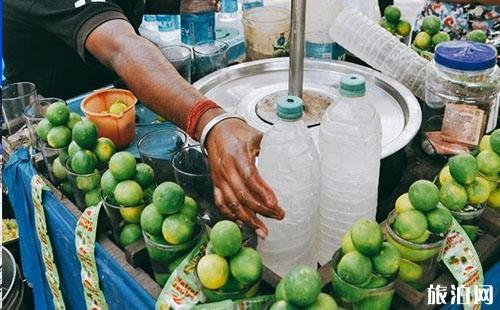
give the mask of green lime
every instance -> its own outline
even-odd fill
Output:
[[[408,240],[415,239],[419,237],[424,234],[427,229],[427,221],[426,216],[421,212],[416,210],[414,211],[408,211],[401,214],[397,215],[394,223],[394,229],[397,234],[402,238]]]
[[[407,211],[415,210],[415,209],[410,202],[408,193],[405,193],[398,197],[398,198],[395,203],[395,209],[397,214],[400,214]]]
[[[478,226],[470,225],[462,225],[462,227],[471,241],[472,242],[474,243],[476,241],[478,232],[479,230]]]
[[[372,274],[370,280],[370,282],[364,287],[369,289],[374,288],[380,288],[386,286],[388,283],[388,281],[386,277],[380,275],[376,275]],[[398,263],[398,270],[399,268],[399,261]]]
[[[69,181],[63,181],[61,185],[61,189],[62,193],[68,197],[73,197],[73,187]]]
[[[426,249],[417,249],[410,247],[405,246],[401,244],[390,236],[388,236],[387,241],[394,245],[398,249],[400,253],[402,258],[409,259],[413,261],[424,261],[430,258],[435,255],[437,255],[441,248],[437,247]],[[427,231],[423,234],[427,235],[429,232]]]
[[[183,214],[190,219],[194,221],[197,217],[198,213],[198,208],[197,204],[193,198],[186,196],[185,195],[185,199],[184,204],[180,211],[181,214]]]
[[[356,250],[355,246],[353,244],[351,238],[351,234],[349,230],[348,232],[346,232],[342,238],[342,250],[343,254],[345,254]]]
[[[282,278],[276,287],[275,294],[275,298],[277,301],[282,300],[287,301],[288,299],[286,295],[285,286],[285,282]]]
[[[225,258],[215,254],[208,254],[201,258],[197,266],[197,272],[199,279],[203,286],[209,289],[214,290],[218,289],[224,286],[228,280],[229,276],[229,266]]]
[[[440,202],[446,207],[451,210],[457,211],[462,209],[466,206],[467,200],[467,193],[464,187],[453,180],[452,180],[442,186],[440,190]]]
[[[490,194],[490,186],[488,181],[481,177],[476,177],[474,182],[465,186],[468,198],[468,203],[475,205],[483,203],[487,201]]]
[[[482,30],[478,29],[470,32],[466,34],[466,40],[471,41],[482,43],[486,43],[487,39],[488,39],[486,33]]]
[[[428,228],[429,231],[436,234],[446,233],[452,221],[452,215],[450,211],[444,206],[440,204],[438,204],[437,208],[431,211],[426,214],[427,218]]]
[[[144,163],[140,163],[136,165],[136,172],[134,178],[135,181],[140,184],[143,189],[146,189],[153,185],[154,181],[154,172],[152,168],[148,165]]]
[[[372,271],[372,264],[369,258],[357,251],[353,251],[346,254],[342,257],[337,265],[337,271],[340,277],[345,281],[351,284],[358,285],[369,281]]]
[[[491,150],[484,150],[486,151],[481,151],[477,156],[476,158],[478,166],[479,171],[480,171],[486,175],[495,175],[499,173],[500,171],[500,157],[498,154]]]
[[[120,209],[120,213],[122,217],[126,223],[130,223],[139,224],[140,222],[141,215],[145,207],[144,205],[139,205],[141,206],[131,207],[121,207]]]
[[[171,182],[163,182],[156,188],[153,194],[153,203],[158,210],[162,215],[166,215],[173,214],[179,212],[184,205],[185,198],[185,194],[183,190],[180,186],[175,183]]]
[[[101,178],[100,183],[102,189],[105,194],[109,196],[113,196],[114,195],[114,191],[118,183],[118,182],[113,176],[110,171],[111,170],[106,170],[103,174]]]
[[[215,251],[217,254],[225,257],[229,257],[236,254],[239,250],[241,248],[243,239],[242,234],[238,226],[232,221],[225,220],[219,222],[215,224],[210,232],[210,241],[211,241]]]
[[[110,114],[119,115],[127,108],[127,104],[122,100],[117,100],[113,102],[108,111]]]
[[[403,37],[407,37],[411,33],[411,29],[412,29],[411,25],[408,21],[404,20],[401,20],[397,23],[396,28],[396,33]]]
[[[68,153],[69,157],[73,157],[76,153],[77,152],[82,149],[75,141],[71,141],[71,142],[68,147]]]
[[[144,194],[144,201],[147,202],[151,202],[153,198],[153,194],[155,189],[155,187],[154,185],[150,186],[150,187],[143,190]]]
[[[66,125],[71,131],[73,129],[75,124],[82,120],[81,116],[77,113],[73,112],[70,112],[69,117],[69,119]]]
[[[129,180],[119,182],[115,188],[114,192],[114,196],[119,205],[129,207],[137,206],[143,202],[143,193],[142,189],[138,183],[134,181]]]
[[[417,281],[421,278],[423,274],[423,270],[421,266],[411,261],[402,258],[398,275],[398,277],[402,280],[406,282],[413,282]]]
[[[76,178],[76,187],[80,190],[84,192],[86,192],[90,191],[99,187],[100,182],[100,178],[98,174],[94,173],[94,174],[78,176]]]
[[[299,310],[299,308],[291,303],[283,300],[278,300],[280,301],[276,301],[269,309],[270,310]]]
[[[55,178],[62,181],[67,179],[67,175],[65,167],[62,164],[60,160],[60,157],[58,157],[53,161],[52,166],[52,172]]]
[[[88,150],[81,150],[77,151],[71,159],[71,167],[73,171],[77,174],[89,174],[93,172],[96,167],[97,163],[97,159],[94,153]]]
[[[317,299],[314,303],[310,305],[305,308],[307,310],[334,310],[338,309],[338,307],[334,299],[329,295],[325,293],[320,293]]]
[[[428,16],[423,19],[422,24],[422,30],[423,30],[431,36],[435,35],[439,32],[441,27],[441,23],[440,19],[436,16]]]
[[[399,8],[393,5],[388,5],[384,10],[384,17],[390,22],[396,23],[400,20],[401,14],[401,12]]]
[[[421,32],[417,34],[414,41],[414,45],[418,48],[424,50],[426,50],[430,48],[432,44],[432,39],[430,35],[426,32]]]
[[[371,258],[374,271],[381,275],[389,276],[394,274],[398,271],[400,263],[400,259],[401,257],[398,249],[388,242],[384,242],[380,251],[380,252],[373,256]]]
[[[431,234],[430,231],[427,230],[420,236],[414,239],[407,240],[409,241],[416,244],[424,244],[429,238]]]
[[[321,279],[319,273],[311,267],[299,265],[292,268],[285,277],[285,282],[284,286],[286,295],[290,302],[298,306],[304,307],[310,305],[316,301],[321,291]]]
[[[55,148],[61,148],[65,147],[69,145],[71,141],[71,132],[67,127],[63,126],[56,126],[51,129],[48,133],[47,138],[47,142],[50,147]]]
[[[53,103],[47,108],[46,114],[46,118],[53,124],[51,125],[58,126],[65,125],[68,121],[70,116],[70,112],[67,106],[64,102],[60,101]]]
[[[86,192],[84,198],[86,207],[95,206],[101,201],[101,192],[99,189],[95,189],[88,192]]]
[[[455,180],[462,185],[470,184],[474,181],[478,174],[478,165],[476,159],[472,155],[468,154],[460,154],[452,157],[449,161],[450,173],[454,180]]]
[[[450,169],[448,165],[444,166],[446,167],[443,167],[439,174],[439,182],[440,186],[442,186],[448,182],[453,180],[453,177],[451,176]]]
[[[97,142],[98,134],[96,125],[92,122],[87,120],[83,120],[76,123],[72,130],[72,138],[81,148],[86,149],[93,149]]]
[[[239,282],[245,285],[255,284],[260,278],[262,274],[262,268],[263,270],[262,261],[260,255],[253,248],[242,247],[239,252],[231,257],[229,261],[230,269],[231,273],[234,277]]]
[[[379,252],[382,246],[383,240],[383,234],[380,228],[379,224],[372,220],[368,219],[358,219],[352,226],[350,232],[351,239],[354,246],[357,250],[363,254],[370,256],[375,254]]]
[[[36,125],[35,131],[39,139],[44,140],[42,141],[47,141],[47,136],[50,131],[54,126],[55,125],[52,125],[48,119],[44,118]]]
[[[449,34],[443,31],[441,31],[432,36],[432,45],[436,47],[439,43],[450,41],[450,37]]]
[[[493,151],[500,155],[500,129],[497,129],[491,133],[490,136],[490,146]]]
[[[160,235],[162,232],[163,216],[161,215],[153,204],[149,204],[143,211],[140,218],[140,223],[143,230],[148,233],[154,235]]]
[[[184,243],[190,240],[193,234],[194,230],[194,223],[185,216],[181,214],[176,214],[168,216],[164,219],[162,226],[162,233],[166,241],[171,244],[176,245]]]
[[[111,139],[104,137],[102,137],[97,140],[97,144],[95,145],[94,150],[93,150],[97,157],[100,162],[105,163],[109,161],[111,157],[115,154],[116,150],[115,146]]]
[[[389,21],[384,17],[379,21],[379,25],[385,29],[389,32],[393,34],[395,34],[397,30],[396,28],[396,24],[393,23]]]
[[[411,185],[408,193],[410,202],[415,209],[424,212],[434,209],[439,201],[439,190],[435,184],[427,180],[418,180]]]
[[[482,151],[488,150],[492,150],[490,142],[490,135],[484,135],[481,140],[479,146],[479,150]]]
[[[136,161],[134,157],[131,153],[127,152],[118,152],[111,156],[109,163],[109,169],[117,181],[121,181],[131,179],[135,175],[136,171]]]
[[[125,225],[124,225],[120,233],[119,239],[122,246],[125,247],[141,239],[142,237],[142,231],[139,225],[137,224],[127,224]]]

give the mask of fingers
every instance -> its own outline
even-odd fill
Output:
[[[235,215],[225,204],[223,195],[220,189],[216,187],[214,187],[214,197],[215,203],[220,212],[228,219],[233,221],[237,220],[236,216]]]

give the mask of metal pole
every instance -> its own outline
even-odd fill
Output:
[[[302,98],[303,86],[304,51],[305,33],[306,0],[292,0],[291,15],[291,38],[290,53],[289,76],[289,95],[297,96]]]

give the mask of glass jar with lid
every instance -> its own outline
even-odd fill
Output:
[[[495,128],[498,114],[498,104],[500,85],[500,70],[496,64],[497,52],[493,46],[476,42],[462,41],[450,41],[442,43],[436,47],[434,57],[426,81],[426,90],[425,99],[428,110],[435,110],[432,116],[424,120],[423,131],[437,153],[441,153],[442,149],[464,150],[478,145],[483,134]]]

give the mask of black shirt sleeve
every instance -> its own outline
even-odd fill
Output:
[[[10,4],[16,12],[16,17],[24,19],[24,22],[40,28],[58,37],[75,50],[81,58],[85,60],[85,42],[89,34],[100,25],[110,20],[119,19],[128,20],[119,5],[105,0],[33,0],[29,1],[17,0],[9,0]]]

